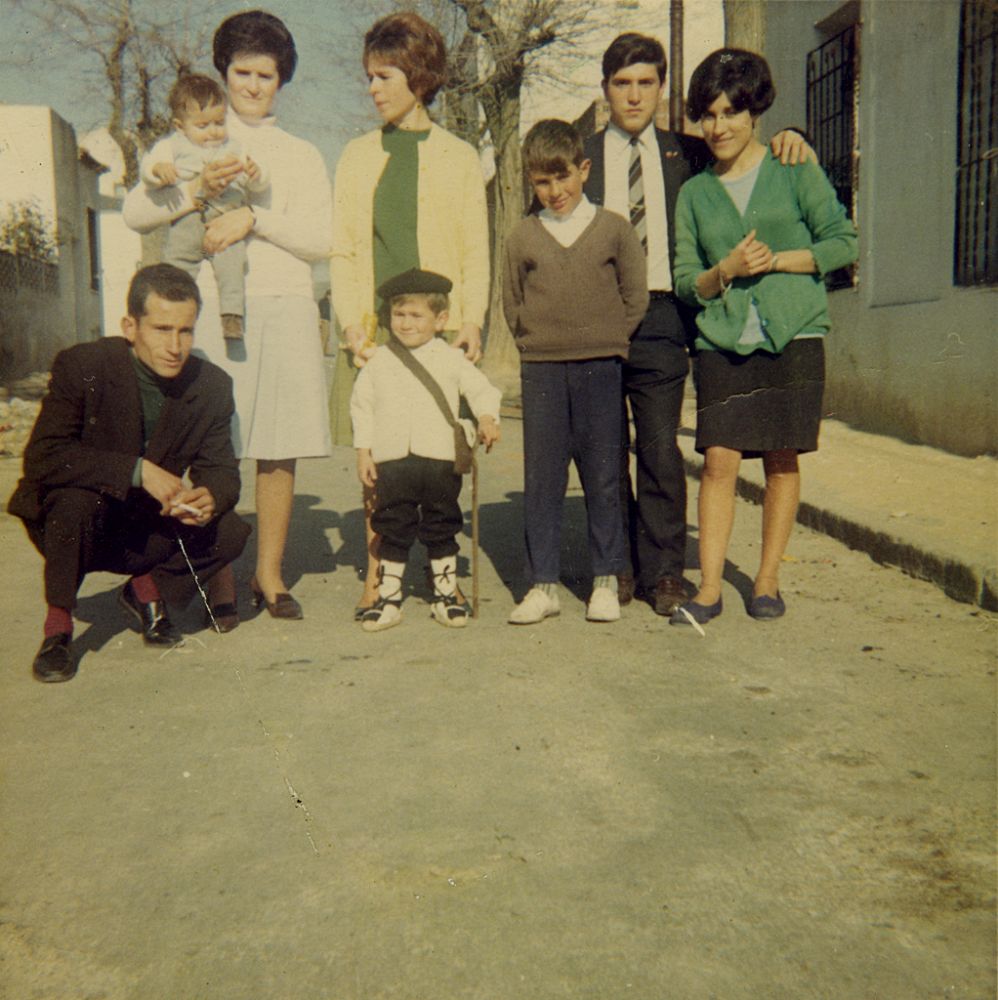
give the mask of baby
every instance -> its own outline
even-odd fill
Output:
[[[457,593],[457,536],[464,526],[459,501],[461,477],[455,470],[456,449],[455,422],[460,397],[466,399],[478,422],[477,433],[487,450],[500,439],[499,410],[502,395],[462,353],[437,336],[446,328],[451,280],[432,272],[413,269],[384,282],[377,293],[390,311],[391,341],[377,348],[358,375],[350,401],[359,480],[376,492],[372,526],[380,538],[381,575],[378,601],[360,619],[364,631],[379,631],[398,624],[401,618],[402,578],[410,548],[417,538],[427,546],[433,580],[432,617],[445,627],[464,627],[469,610]],[[457,421],[458,434],[474,433],[467,421]]]
[[[226,123],[226,99],[222,87],[208,76],[189,74],[180,78],[170,93],[168,101],[175,131],[155,144],[141,161],[141,178],[148,187],[157,188],[198,180],[205,166],[213,161],[243,157],[239,144],[228,138]],[[199,209],[180,217],[171,224],[166,241],[164,260],[197,277],[202,260],[207,256],[211,263],[218,287],[223,336],[228,340],[240,340],[243,335],[244,300],[245,242],[238,241],[215,255],[207,255],[203,249],[206,224],[220,215],[248,204],[248,193],[263,190],[269,181],[263,169],[247,156],[244,160],[244,172],[219,195],[207,200],[194,199]]]

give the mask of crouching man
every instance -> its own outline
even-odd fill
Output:
[[[145,644],[164,647],[181,640],[169,618],[165,601],[183,606],[198,592],[188,559],[202,585],[241,553],[251,528],[234,513],[241,483],[230,437],[233,402],[231,380],[220,368],[190,354],[201,300],[195,282],[181,270],[162,263],[138,270],[130,283],[123,336],[79,344],[61,352],[54,361],[50,385],[24,455],[23,476],[9,502],[7,511],[23,520],[30,538],[44,558],[46,613],[43,643],[33,662],[34,678],[48,682],[70,680],[77,670],[71,644],[77,592],[86,573],[101,570],[129,575],[118,601],[138,624]]]

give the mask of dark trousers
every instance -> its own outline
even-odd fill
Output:
[[[631,345],[630,356],[623,369],[624,396],[629,400],[635,428],[636,492],[631,487],[627,450],[628,424],[622,423],[625,443],[620,484],[625,527],[628,539],[632,569],[640,587],[651,590],[662,577],[682,578],[685,562],[687,489],[683,460],[677,439],[686,378],[689,370],[686,315],[671,297],[655,297]]]
[[[134,490],[125,502],[90,490],[69,487],[50,490],[44,499],[42,520],[25,523],[28,535],[45,560],[44,575],[46,603],[68,609],[76,606],[78,589],[87,572],[102,571],[132,575],[151,573],[165,601],[184,606],[198,590],[177,539],[181,537],[193,566],[202,584],[241,554],[251,528],[231,510],[203,527],[188,527],[158,514],[158,504]]]
[[[560,549],[562,510],[567,483],[569,459],[574,460],[580,475],[586,506],[590,555],[594,576],[620,573],[626,560],[619,480],[623,437],[621,403],[621,363],[618,358],[563,362],[521,362],[524,455],[525,530],[528,578],[532,584],[557,582],[560,575]]]
[[[406,562],[413,543],[417,538],[424,544],[431,560],[458,554],[459,547],[456,537],[463,527],[463,518],[459,503],[462,477],[454,472],[453,462],[409,455],[404,458],[378,463],[372,528],[381,538],[379,551],[381,558],[395,562]]]

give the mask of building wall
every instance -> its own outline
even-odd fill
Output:
[[[93,339],[101,333],[100,291],[91,287],[90,242],[86,209],[99,210],[97,180],[100,167],[80,160],[73,128],[48,107],[0,105],[0,205],[32,198],[55,224],[57,233],[57,281],[43,287],[36,282],[4,283],[0,288],[0,351],[3,365],[2,378],[13,379],[32,371],[46,369],[57,351],[78,341]]]
[[[859,182],[857,208],[862,247],[856,288],[831,292],[832,333],[826,341],[828,358],[826,412],[861,428],[969,455],[998,452],[998,333],[994,319],[998,302],[993,288],[961,288],[953,285],[959,0],[863,0],[860,10]],[[794,4],[770,3],[767,8],[765,49],[779,94],[762,130],[784,123],[806,123],[806,55],[829,37],[815,26],[847,6],[827,0],[796,0]]]
[[[63,290],[63,313],[59,335],[61,348],[80,341],[95,339],[101,335],[101,306],[99,277],[94,288],[92,280],[93,267],[99,272],[99,250],[96,261],[92,260],[89,213],[97,229],[96,240],[99,247],[99,221],[98,168],[89,166],[80,157],[76,136],[72,126],[51,110],[52,144],[60,250],[60,283]]]

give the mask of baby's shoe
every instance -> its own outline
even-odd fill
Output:
[[[223,339],[230,341],[241,341],[243,338],[244,330],[243,317],[237,314],[222,314],[221,318],[222,322]]]
[[[531,589],[520,603],[513,609],[508,619],[509,623],[522,625],[538,623],[547,617],[556,616],[560,613],[560,607],[557,595],[548,593],[540,587],[535,586]]]
[[[462,628],[466,626],[469,617],[467,603],[457,595],[457,565],[456,556],[448,556],[431,560],[430,570],[434,592],[431,607],[431,613],[434,620],[447,627]]]

